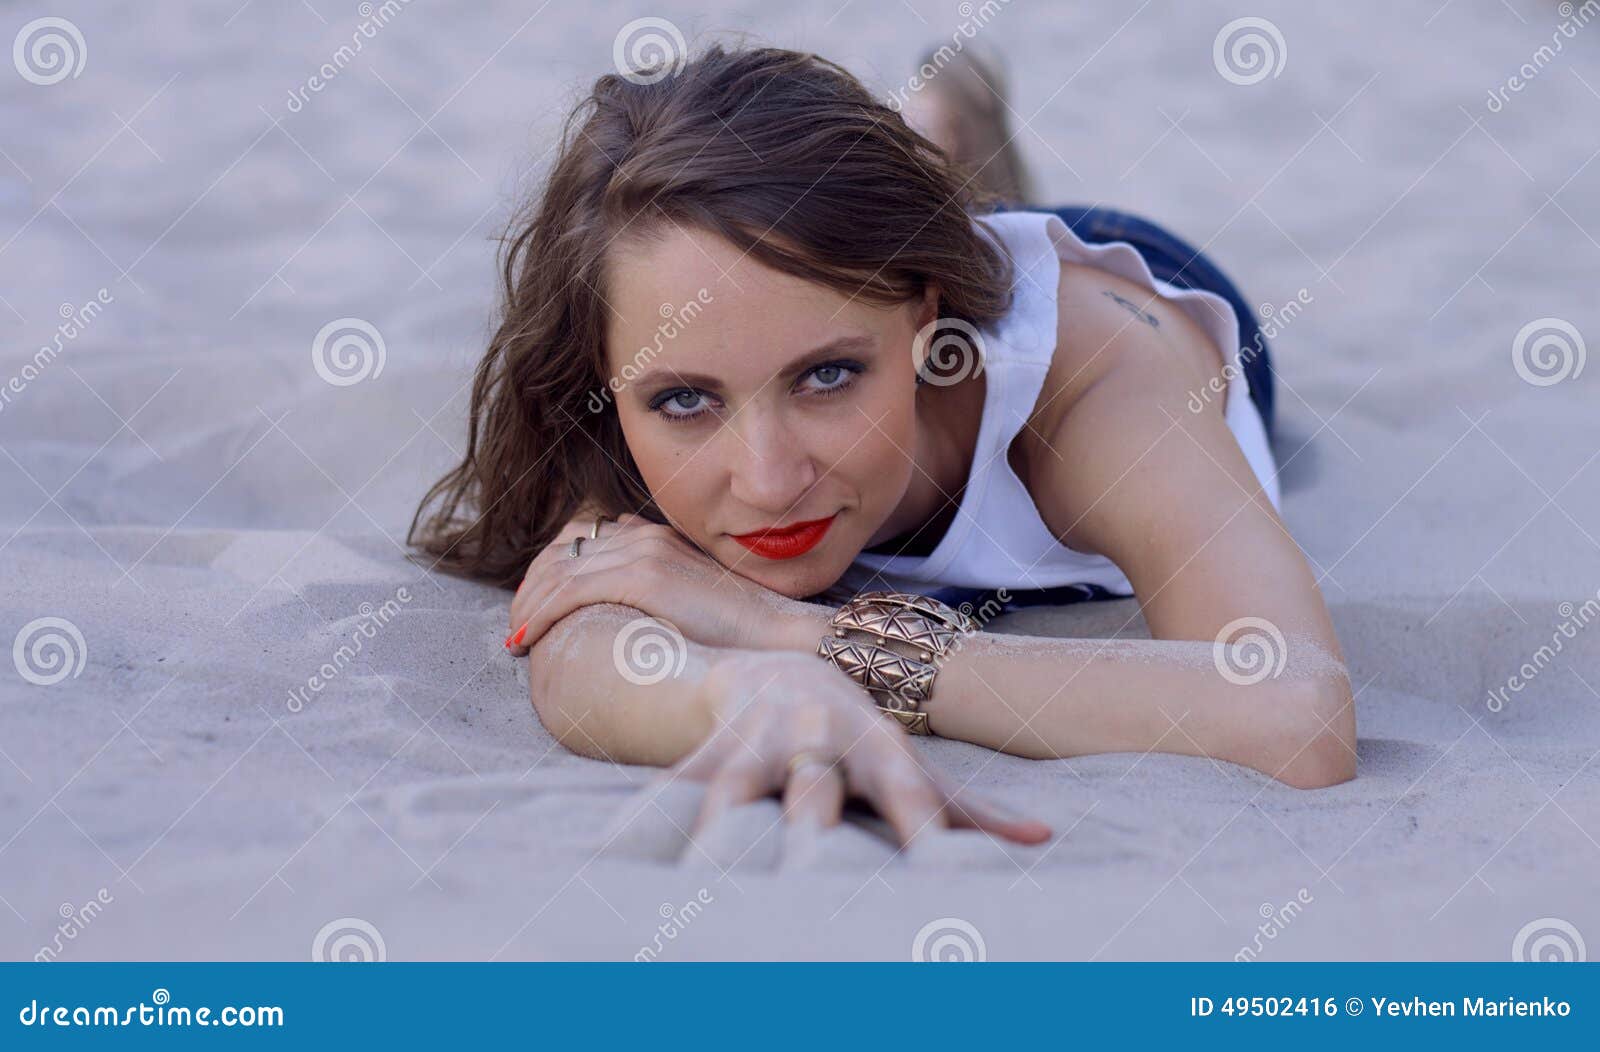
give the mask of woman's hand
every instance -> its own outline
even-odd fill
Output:
[[[826,630],[826,614],[819,608],[785,597],[731,571],[696,548],[674,529],[633,515],[601,524],[598,537],[591,537],[596,516],[586,513],[575,519],[532,561],[512,603],[506,647],[515,655],[526,654],[552,625],[580,606],[611,602],[636,608],[668,622],[693,640],[711,646],[752,649],[783,648],[799,632],[813,644]],[[570,556],[574,537],[582,538],[578,557]]]
[[[1050,838],[1050,829],[1040,822],[1006,816],[1001,809],[924,768],[901,725],[881,713],[858,685],[818,657],[786,652],[758,652],[733,655],[718,661],[708,672],[703,688],[715,727],[703,744],[671,770],[667,778],[681,777],[707,784],[694,836],[731,808],[780,792],[787,821],[829,826],[839,823],[846,796],[864,797],[889,822],[902,845],[909,846],[919,834],[933,828],[973,828],[1020,843],[1035,844]]]

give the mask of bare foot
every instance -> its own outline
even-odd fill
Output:
[[[918,60],[917,75],[922,87],[906,97],[902,112],[909,125],[938,146],[973,177],[971,185],[996,195],[1010,204],[1022,205],[1033,199],[1031,183],[1010,129],[1010,117],[1004,73],[999,61],[978,56],[971,45],[958,52],[943,44],[923,54]]]

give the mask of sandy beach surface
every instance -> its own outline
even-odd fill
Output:
[[[0,65],[0,72],[0,527],[0,644],[21,647],[0,669],[0,954],[9,959],[305,959],[343,926],[393,960],[473,958],[905,958],[946,935],[991,959],[1507,959],[1546,931],[1600,954],[1600,362],[1581,367],[1600,334],[1600,15],[1541,2],[1320,5],[951,3],[470,4],[86,3],[25,1],[0,9],[0,44],[42,17],[68,20],[81,35],[76,76]],[[640,801],[651,770],[586,761],[555,745],[528,705],[526,666],[502,651],[508,595],[408,564],[401,542],[417,497],[462,448],[466,386],[494,308],[494,242],[516,193],[539,170],[575,93],[610,66],[619,31],[644,14],[669,20],[691,41],[724,29],[833,57],[885,95],[905,88],[917,47],[955,39],[964,23],[1010,63],[1019,143],[1048,201],[1110,204],[1154,217],[1207,249],[1266,313],[1301,302],[1276,339],[1285,517],[1322,580],[1358,692],[1360,777],[1308,793],[1227,764],[1152,754],[1033,762],[942,739],[918,742],[928,761],[1052,824],[1058,836],[1041,848],[1005,849],[978,834],[942,834],[905,855],[856,823],[805,847],[786,842],[773,801],[738,811],[700,847],[683,847],[693,790]],[[1131,600],[1007,615],[998,631],[1089,637],[1143,632]],[[312,347],[325,326],[354,318],[372,327],[384,349],[356,381],[314,367]],[[1243,15],[1270,20],[1281,68],[1257,81],[1213,54],[1219,30]],[[383,22],[317,91],[306,85],[358,32],[366,9]],[[72,655],[60,681],[30,641],[54,636]],[[322,668],[359,639],[359,656],[327,677]]]

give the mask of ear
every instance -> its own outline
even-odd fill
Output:
[[[913,330],[913,349],[916,349],[915,336],[937,320],[940,302],[940,289],[936,283],[929,282],[921,298],[912,302],[911,318]],[[920,371],[924,362],[919,358],[913,362],[915,370]],[[928,348],[922,348],[925,355]]]
[[[924,327],[938,318],[941,291],[937,283],[929,282],[924,291],[922,298],[916,302],[913,315],[916,329],[920,331]]]

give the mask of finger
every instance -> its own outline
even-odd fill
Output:
[[[512,616],[517,625],[505,641],[506,648],[514,656],[526,655],[550,627],[578,607],[597,600],[591,597],[596,591],[596,573],[585,573],[575,564],[548,573],[519,598]],[[613,556],[602,568],[607,568],[616,561]]]
[[[859,769],[863,777],[852,777],[851,784],[867,797],[889,823],[903,849],[911,847],[920,835],[929,830],[946,828],[944,813],[945,795],[919,767],[916,762],[897,748],[886,748],[881,752],[874,750],[850,769],[853,776]]]
[[[528,606],[527,593],[541,581],[562,565],[559,560],[566,557],[564,552],[559,556],[554,552],[560,545],[554,542],[540,549],[529,563],[522,580],[516,589],[508,612],[509,626],[512,632],[526,622]]]
[[[534,639],[528,637],[529,623],[545,611],[551,602],[570,585],[576,567],[550,562],[539,573],[526,579],[524,588],[514,597],[509,613],[509,631],[504,645],[514,654],[519,655],[528,652]]]
[[[569,579],[576,568],[576,559],[569,565],[564,558],[559,562],[552,560],[536,560],[511,603],[508,613],[508,633],[506,644],[510,649],[523,641],[517,637],[517,630],[523,628],[550,598],[551,590],[564,584]]]
[[[782,805],[786,819],[793,824],[814,826],[819,828],[837,825],[841,819],[846,790],[844,775],[837,764],[815,762],[800,765],[790,772],[783,796]]]
[[[688,755],[657,778],[663,781],[671,781],[679,779],[707,783],[721,767],[729,751],[728,747],[730,739],[727,735],[712,733]]]
[[[691,835],[697,838],[728,811],[735,807],[762,798],[778,787],[771,766],[748,752],[732,754],[711,778],[704,797],[699,817]]]
[[[1042,822],[1016,814],[997,802],[977,794],[961,791],[947,798],[945,812],[952,827],[973,829],[1025,844],[1036,844],[1049,840],[1053,835],[1049,826]]]
[[[527,569],[514,594],[519,597],[535,578],[562,559],[570,558],[571,543],[574,538],[581,538],[580,556],[604,550],[606,546],[603,542],[613,539],[623,532],[622,524],[613,519],[607,519],[600,525],[597,536],[593,536],[595,523],[593,514],[572,519],[558,532],[555,538],[541,548],[530,561]]]
[[[637,531],[640,525],[651,525],[635,514],[629,513],[619,517],[606,517],[601,520],[596,531],[596,514],[580,515],[569,521],[547,548],[559,546],[563,548],[569,546],[572,537],[581,537],[586,550],[593,545],[611,538],[628,535]]]
[[[553,624],[581,606],[604,602],[627,603],[625,590],[630,587],[629,568],[634,562],[617,553],[596,558],[596,562],[588,564],[592,569],[583,569],[562,573],[559,577],[543,580],[521,598],[531,607],[523,624],[506,639],[505,646],[515,656],[525,656]]]
[[[628,532],[627,528],[614,517],[607,517],[601,520],[596,531],[596,517],[592,515],[573,520],[561,534],[565,538],[581,537],[586,548],[592,544],[597,544],[606,540]]]
[[[514,597],[510,609],[508,629],[512,635],[528,621],[547,593],[539,593],[539,583],[549,581],[560,583],[576,573],[596,572],[617,565],[619,556],[628,561],[656,548],[645,547],[652,541],[635,533],[630,538],[615,534],[603,535],[600,542],[590,542],[585,538],[577,558],[570,555],[570,542],[549,545],[531,565],[523,586]],[[559,549],[559,555],[548,555]]]
[[[620,531],[628,532],[642,525],[651,525],[650,520],[635,512],[621,514],[610,524]]]
[[[510,616],[513,631],[527,623],[544,601],[548,599],[551,589],[563,587],[571,580],[584,575],[597,573],[636,561],[643,551],[636,542],[597,549],[584,547],[576,559],[566,554],[547,563],[535,577],[531,578],[527,588],[512,600]]]

